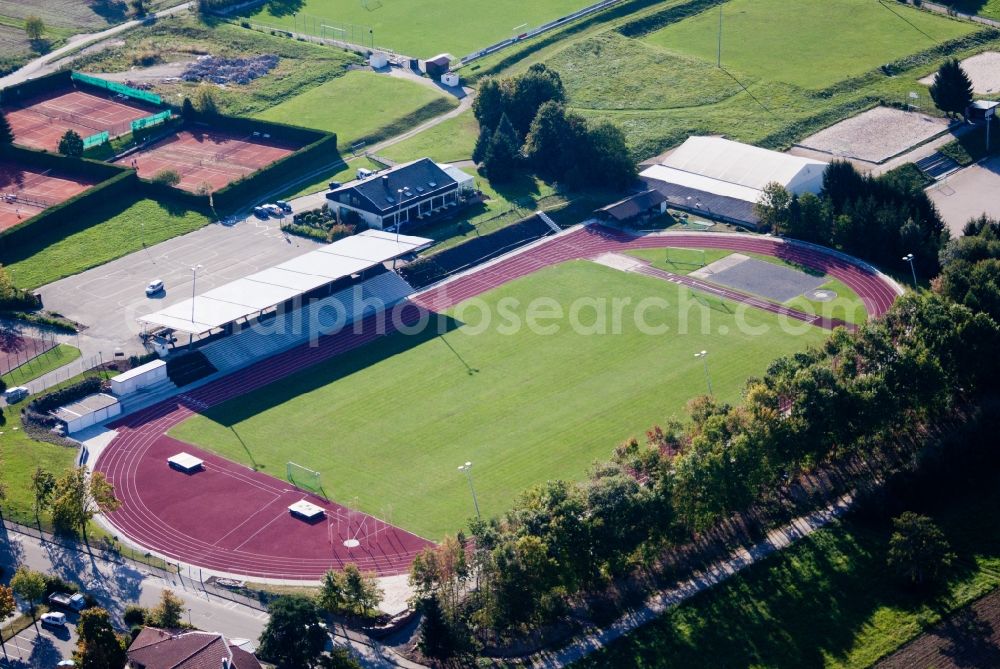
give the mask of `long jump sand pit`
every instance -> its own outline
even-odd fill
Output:
[[[144,103],[111,95],[103,92],[68,88],[51,92],[2,108],[10,124],[15,137],[15,143],[33,148],[55,151],[63,134],[68,130],[74,130],[83,138],[106,130],[113,137],[128,133],[131,129],[131,121],[151,115],[163,110]]]
[[[7,159],[0,159],[0,231],[10,228],[25,220],[86,190],[96,183],[79,177],[60,174],[51,170],[41,170],[37,168],[27,168]]]
[[[180,176],[179,188],[193,192],[205,189],[214,192],[237,180],[289,155],[301,147],[269,138],[257,133],[245,135],[214,129],[195,127],[177,133],[158,142],[147,148],[118,160],[117,164],[137,168],[140,178],[150,178],[163,170],[175,170]]]
[[[798,146],[845,158],[852,158],[873,163],[881,163],[947,130],[950,123],[945,119],[879,106],[826,128],[800,142]]]
[[[961,65],[972,81],[974,93],[984,95],[1000,93],[1000,52],[990,52],[978,54],[961,61]],[[919,81],[927,86],[932,85],[937,73],[932,73]]]

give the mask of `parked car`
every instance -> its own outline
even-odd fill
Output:
[[[268,203],[260,207],[265,210],[267,214],[271,216],[281,218],[284,214],[283,210],[277,205]]]
[[[42,615],[39,620],[43,626],[60,627],[65,627],[66,623],[66,617],[64,613],[60,612],[49,612]]]
[[[335,190],[341,187],[342,183],[339,181],[333,181],[329,182],[328,186],[330,190]]]
[[[57,668],[76,667],[77,665],[74,660],[66,659],[61,661],[55,665]]]
[[[287,202],[282,200],[278,200],[274,203],[280,210],[286,213],[292,213],[292,206]]]
[[[165,285],[162,279],[155,279],[150,281],[145,290],[146,295],[150,297],[157,294],[162,293],[165,289]]]
[[[20,401],[28,396],[29,392],[28,388],[23,386],[15,386],[7,389],[4,394],[7,403],[12,404]]]
[[[87,607],[85,597],[81,594],[77,593],[73,594],[69,593],[54,593],[49,596],[48,601],[50,604],[75,611],[81,611]]]
[[[264,206],[258,206],[253,208],[253,212],[256,217],[262,219],[269,219],[269,214],[267,210],[266,210]]]

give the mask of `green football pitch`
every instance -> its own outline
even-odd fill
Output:
[[[587,262],[576,261],[538,271],[459,305],[449,312],[454,327],[442,335],[393,335],[214,408],[175,427],[170,435],[283,478],[287,460],[321,471],[323,489],[333,499],[375,514],[391,511],[391,522],[433,540],[460,529],[473,513],[469,487],[458,466],[470,460],[483,515],[501,514],[521,491],[548,479],[580,479],[595,460],[608,458],[616,444],[670,418],[683,418],[686,401],[707,391],[702,363],[693,353],[706,349],[712,387],[719,400],[737,403],[746,378],[762,374],[773,359],[823,342],[825,331],[800,324],[798,333],[784,333],[776,315],[697,298],[676,284]],[[531,309],[562,309],[564,317],[535,322],[556,332],[527,327],[528,305],[540,297]],[[595,303],[607,305],[607,334],[573,328],[595,324]],[[631,300],[615,319],[614,298]],[[525,327],[513,328],[513,313]],[[482,313],[494,314],[487,328]]]
[[[362,41],[418,58],[427,58],[440,53],[448,53],[460,57],[592,4],[596,0],[466,0],[459,2],[444,0],[306,0],[294,13],[286,9],[287,3],[265,3],[259,11],[251,15],[252,20],[268,25],[311,34],[332,37],[345,36],[354,41]],[[374,32],[366,39],[369,29]]]
[[[895,1],[859,0],[731,0],[722,6],[722,66],[728,70],[752,79],[778,81],[809,88],[820,88],[873,69],[883,64],[932,47],[938,43],[973,32],[977,26],[907,7]],[[645,41],[675,52],[717,63],[720,9],[711,9],[650,34]]]

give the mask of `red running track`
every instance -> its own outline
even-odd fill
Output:
[[[197,412],[266,385],[336,355],[343,354],[395,330],[392,320],[373,315],[355,327],[321,338],[315,346],[304,345],[272,357],[111,424],[119,433],[94,465],[112,480],[123,507],[108,516],[111,523],[129,539],[170,559],[221,572],[261,578],[316,580],[327,570],[351,563],[386,576],[407,571],[415,554],[431,543],[403,530],[320,499],[309,500],[326,508],[336,538],[330,542],[328,522],[309,524],[291,517],[286,507],[304,496],[284,481],[231,462],[166,436],[167,430]],[[846,283],[862,298],[871,316],[883,315],[897,295],[894,284],[859,263],[825,250],[763,237],[717,234],[678,234],[634,237],[596,225],[548,240],[532,248],[415,296],[401,313],[400,324],[410,324],[421,317],[421,310],[441,311],[478,294],[555,263],[629,249],[673,247],[712,248],[769,254],[823,271]],[[182,450],[204,459],[205,471],[187,476],[168,467],[165,459]],[[344,548],[343,539],[358,538],[358,548]]]

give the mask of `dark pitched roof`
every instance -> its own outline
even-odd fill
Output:
[[[253,655],[235,646],[230,646],[221,634],[197,631],[175,632],[147,627],[141,630],[139,634],[129,647],[127,654],[130,663],[148,669],[221,669],[223,659],[229,661],[233,669],[261,669],[261,665]]]
[[[328,199],[338,201],[341,193],[352,192],[363,201],[361,208],[380,214],[391,214],[398,205],[397,199],[399,189],[405,189],[402,198],[404,203],[411,199],[421,199],[456,188],[457,182],[429,158],[422,158],[415,161],[396,166],[379,172],[363,180],[350,182],[328,194]]]
[[[667,200],[665,195],[654,189],[650,189],[603,207],[597,211],[605,214],[619,221],[624,221],[639,215]]]
[[[743,200],[719,195],[705,191],[652,179],[648,179],[647,184],[665,196],[668,205],[691,211],[687,198],[695,198],[702,206],[698,209],[704,212],[708,218],[719,218],[756,227],[761,220],[754,213],[754,204]]]

